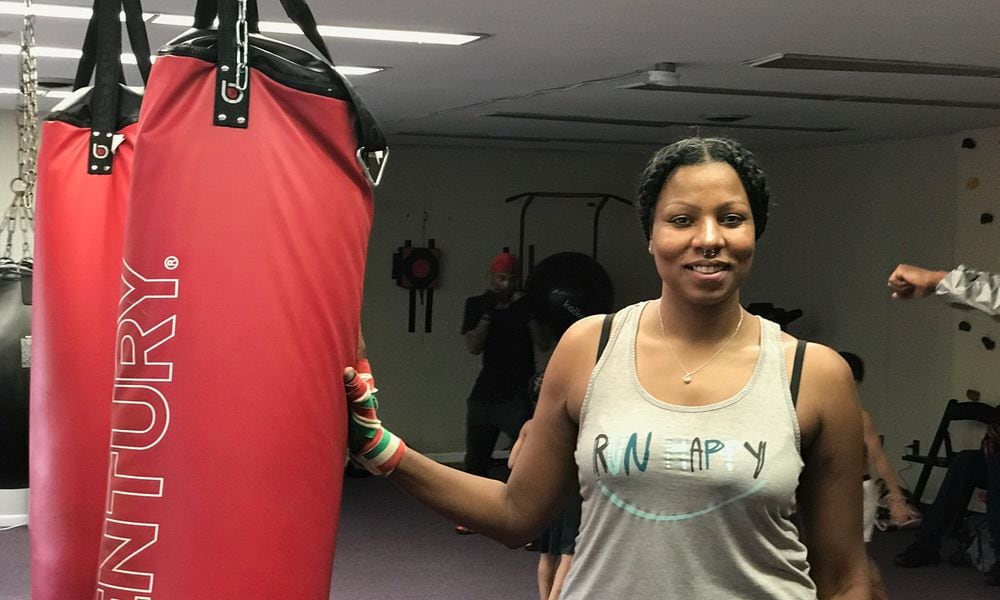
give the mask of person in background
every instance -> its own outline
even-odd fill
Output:
[[[864,433],[865,453],[869,465],[874,466],[876,474],[884,481],[888,495],[888,506],[891,520],[898,525],[910,522],[913,517],[899,478],[884,451],[879,433],[870,414],[866,409],[862,409]],[[873,531],[878,500],[875,483],[867,473],[865,479],[864,534],[865,541],[869,542]],[[856,354],[851,352],[839,352],[851,369],[856,384],[860,386],[864,379],[865,367],[863,360]]]
[[[529,381],[535,372],[534,347],[538,345],[547,350],[541,331],[531,317],[528,301],[522,292],[515,290],[518,271],[518,260],[506,250],[495,256],[489,265],[487,290],[482,294],[466,299],[461,331],[469,353],[482,356],[482,366],[466,404],[466,439],[465,470],[473,475],[488,476],[492,454],[501,431],[515,441],[522,426],[531,416],[532,408]],[[475,533],[465,525],[456,525],[455,532],[461,534]]]
[[[895,564],[904,567],[919,567],[939,562],[943,536],[965,512],[975,488],[987,489],[986,516],[988,529],[995,555],[1000,556],[1000,493],[995,492],[1000,489],[1000,409],[998,409],[978,449],[968,450],[955,453],[933,503],[927,510],[914,542],[895,558]],[[928,269],[902,263],[890,274],[887,284],[894,299],[922,298],[934,294],[947,301],[971,307],[993,316],[1000,315],[1000,274],[970,269],[961,265],[950,271]],[[1000,585],[1000,560],[986,572],[984,580],[987,585]]]
[[[689,137],[659,150],[642,175],[636,204],[660,289],[659,298],[634,304],[616,313],[602,359],[594,366],[603,317],[581,318],[564,333],[549,362],[531,427],[506,483],[480,477],[443,466],[410,449],[378,422],[375,399],[352,367],[343,371],[352,427],[366,443],[349,446],[352,455],[439,513],[517,549],[534,538],[578,489],[583,498],[582,520],[573,562],[563,587],[561,600],[605,598],[698,598],[870,600],[871,587],[862,538],[861,482],[863,474],[862,416],[850,370],[838,353],[822,345],[797,341],[775,323],[747,314],[740,304],[740,288],[751,269],[757,240],[765,230],[769,197],[765,177],[752,153],[731,139]]]
[[[874,465],[876,473],[884,482],[888,495],[888,506],[891,521],[898,525],[910,524],[914,519],[897,475],[884,451],[881,438],[870,414],[866,409],[862,409],[865,454],[868,465]],[[863,536],[865,543],[870,542],[876,519],[879,497],[876,482],[866,473],[863,484]],[[879,568],[869,556],[869,567],[871,574],[873,593],[873,600],[886,600],[888,596]],[[851,369],[856,384],[859,388],[864,379],[865,366],[863,361],[856,353],[841,351],[840,353]]]
[[[527,545],[526,549],[539,552],[539,560],[537,568],[537,578],[540,600],[558,600],[561,594],[563,583],[571,566],[581,519],[582,499],[577,492],[559,513],[553,522],[531,543]],[[508,467],[513,469],[525,439],[530,433],[532,421],[528,420],[524,425],[511,450],[508,460]],[[532,381],[532,392],[535,400],[539,394],[544,373],[539,373]]]

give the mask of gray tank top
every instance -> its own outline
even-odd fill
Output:
[[[601,598],[655,599],[816,599],[816,588],[809,576],[807,551],[790,516],[795,510],[795,493],[802,466],[798,424],[789,389],[779,326],[761,318],[761,351],[751,378],[735,396],[710,405],[685,408],[651,396],[638,381],[635,350],[639,319],[644,302],[620,311],[607,347],[594,369],[582,406],[576,458],[583,501],[582,520],[573,562],[561,596],[562,600],[591,600]]]

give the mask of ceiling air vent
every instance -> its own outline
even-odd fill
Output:
[[[750,60],[744,62],[748,67],[763,68],[838,71],[922,75],[933,75],[963,77],[1000,77],[1000,68],[994,67],[925,62],[816,55],[788,53],[783,53]]]
[[[750,115],[742,114],[712,114],[701,117],[705,120],[714,123],[732,124],[744,120],[750,117]]]
[[[907,98],[816,93],[710,87],[702,86],[662,86],[649,83],[641,83],[621,86],[621,89],[664,92],[699,94],[778,98],[838,102],[927,106],[1000,110],[1000,103],[988,102],[976,102],[935,99]]]
[[[772,125],[736,124],[731,122],[717,123],[707,122],[661,121],[626,119],[579,115],[558,115],[539,113],[511,112],[496,112],[482,115],[488,117],[563,122],[581,123],[605,125],[663,128],[673,126],[727,128],[758,130],[792,131],[805,132],[832,133],[847,131],[844,127],[815,127]]]
[[[52,76],[48,77],[39,78],[37,83],[40,88],[52,90],[55,89],[61,89],[72,88],[74,84],[74,79],[66,77],[59,77]]]
[[[435,138],[465,140],[503,141],[510,142],[545,143],[568,143],[655,146],[663,145],[663,142],[653,141],[621,140],[610,140],[595,138],[540,137],[478,134],[448,133],[420,131],[401,131],[392,133],[394,139],[401,137]]]

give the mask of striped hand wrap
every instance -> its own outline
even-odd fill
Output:
[[[349,409],[348,445],[352,459],[375,475],[388,476],[400,462],[406,450],[406,445],[402,440],[383,427],[376,413],[378,403],[374,394],[376,390],[369,362],[363,359],[354,366],[358,375],[345,385]]]

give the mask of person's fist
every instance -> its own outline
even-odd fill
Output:
[[[374,380],[367,360],[361,360],[356,367],[346,367],[343,372],[343,379],[348,408],[348,447],[352,459],[372,473],[381,476],[389,475],[400,462],[406,449],[405,443],[399,438],[383,427],[377,415],[378,402],[375,396]]]
[[[906,264],[899,264],[889,277],[887,284],[891,291],[891,296],[896,299],[904,299],[924,297],[934,293],[936,287],[947,274],[943,271],[933,271]]]

